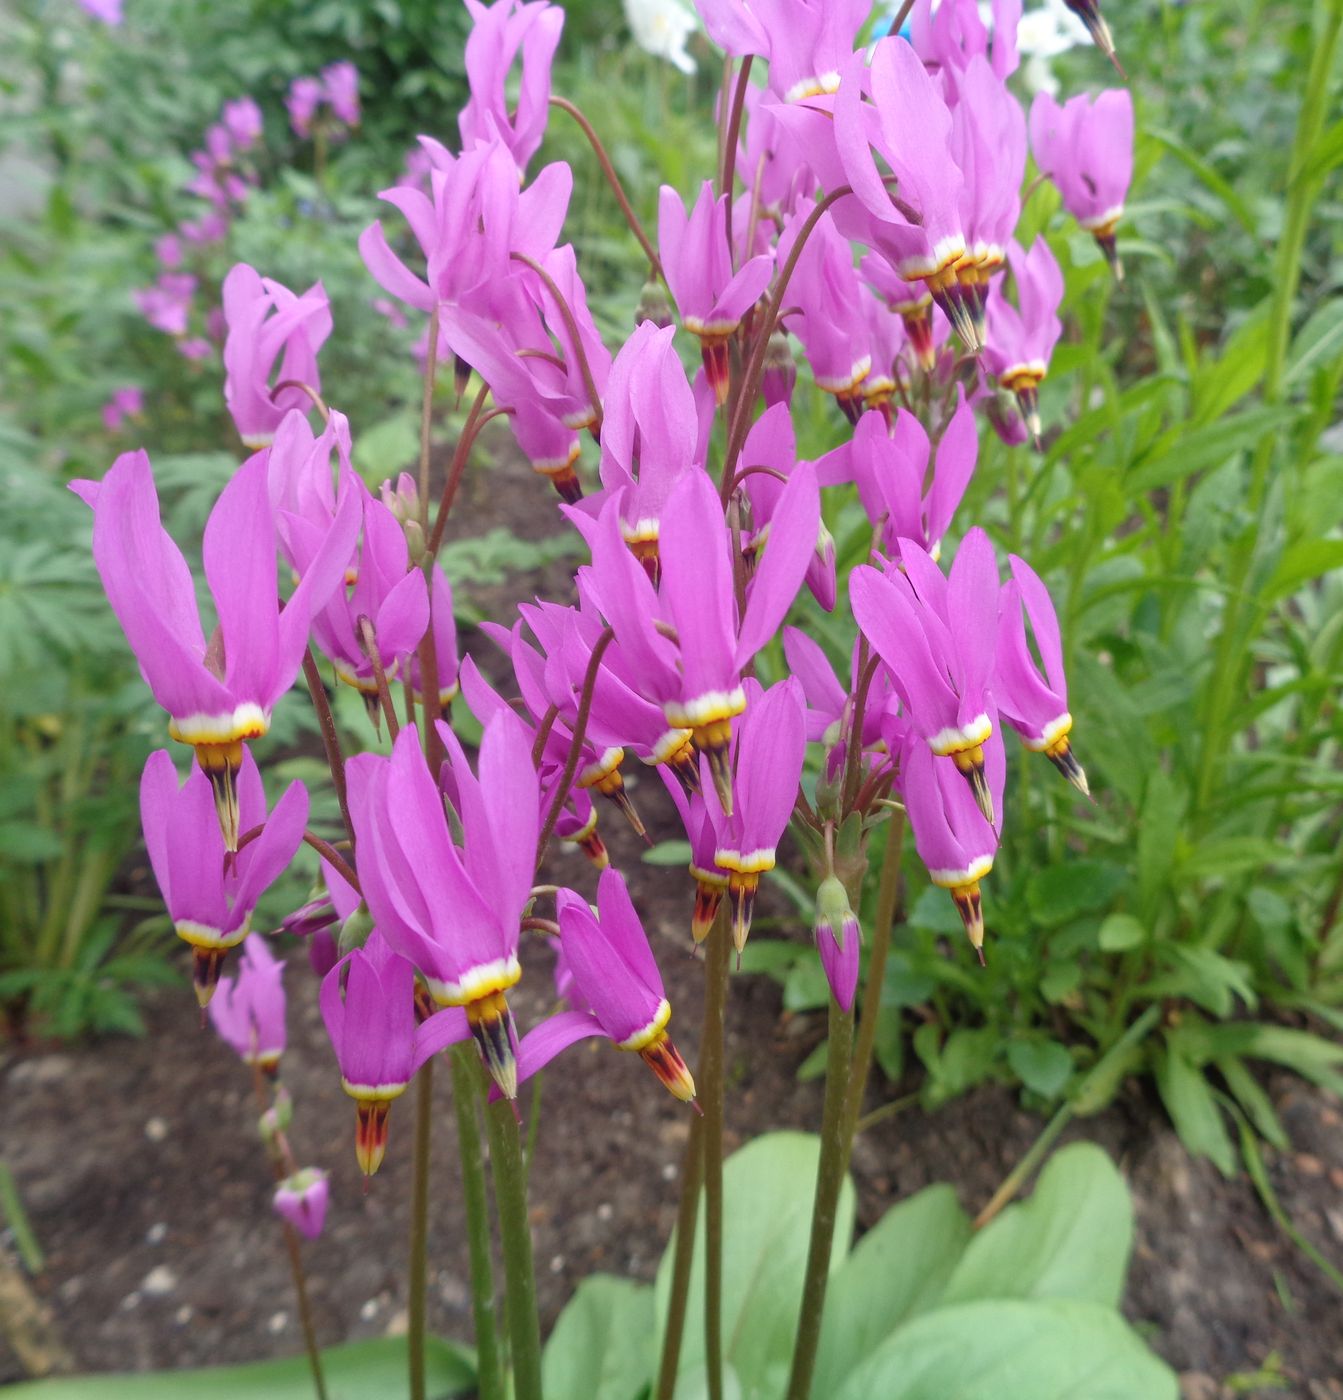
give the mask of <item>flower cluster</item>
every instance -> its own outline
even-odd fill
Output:
[[[359,80],[355,64],[343,60],[324,68],[319,77],[303,76],[294,78],[285,101],[294,135],[305,140],[311,138],[319,125],[327,139],[340,139],[360,123]]]
[[[241,264],[224,281],[226,401],[250,455],[221,495],[205,529],[203,563],[215,620],[202,620],[189,564],[161,527],[150,463],[143,451],[120,456],[102,483],[76,484],[94,512],[93,551],[109,597],[174,738],[192,747],[198,766],[183,787],[166,752],[147,766],[142,800],[152,863],[179,935],[195,949],[198,992],[208,1003],[227,951],[245,942],[257,899],[305,838],[326,856],[327,887],[292,917],[323,974],[320,1005],[355,1113],[358,1162],[371,1174],[384,1157],[390,1107],[429,1055],[472,1040],[500,1096],[580,1038],[604,1038],[640,1056],[677,1099],[694,1100],[694,1081],[666,1031],[671,1009],[638,912],[597,831],[602,798],[642,835],[633,772],[681,823],[692,856],[692,945],[714,935],[746,946],[758,890],[792,825],[819,887],[815,942],[838,1001],[850,1009],[859,972],[857,898],[870,832],[902,810],[933,883],[948,888],[980,958],[986,932],[979,884],[992,868],[1004,814],[1005,726],[1086,794],[1074,752],[1059,621],[1043,579],[1012,554],[1006,580],[990,535],[955,518],[979,461],[978,413],[1011,441],[1043,434],[1038,393],[1061,329],[1062,276],[1046,241],[1015,242],[1029,144],[1071,214],[1112,256],[1132,161],[1128,95],[1036,101],[1029,120],[1011,90],[1019,5],[917,0],[909,33],[858,47],[864,0],[698,0],[706,32],[730,54],[756,60],[724,120],[736,183],[660,194],[656,246],[638,229],[667,297],[645,288],[638,326],[613,354],[596,330],[574,246],[562,240],[573,176],[562,161],[527,173],[543,136],[563,11],[543,0],[466,0],[473,22],[458,150],[422,136],[424,183],[381,193],[406,226],[373,223],[359,240],[365,264],[386,295],[430,327],[429,364],[451,358],[459,387],[481,380],[458,457],[489,416],[505,415],[524,454],[561,496],[556,525],[575,530],[590,551],[566,600],[539,600],[480,630],[489,645],[460,660],[450,585],[434,558],[453,487],[433,516],[426,474],[371,491],[351,468],[351,426],[320,398],[317,358],[333,324],[320,283],[301,295]],[[362,696],[392,745],[342,761],[328,726],[328,750],[348,829],[338,849],[305,831],[307,795],[294,785],[269,814],[251,750],[302,665],[319,709],[327,705],[310,645]],[[211,1014],[239,1055],[264,1068],[283,1046],[272,1017],[279,975],[257,950]],[[519,1035],[508,996],[547,939],[558,957],[568,1009]],[[814,461],[800,459],[792,415],[799,360],[835,406],[836,448]],[[872,532],[867,560],[843,578],[826,518],[834,501],[856,495]],[[595,907],[579,889],[535,884],[552,837],[583,849],[599,869]],[[321,1214],[326,1182],[288,1172],[276,1209]],[[445,718],[458,687],[484,733],[474,761]],[[342,122],[354,120],[343,65],[324,73],[322,93]],[[841,675],[804,620],[848,605],[825,631],[847,650]],[[312,122],[317,98],[290,98],[296,128]],[[408,717],[400,723],[389,686],[400,681]]]

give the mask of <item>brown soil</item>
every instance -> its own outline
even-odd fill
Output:
[[[150,998],[146,1039],[13,1053],[1,1068],[9,1123],[4,1151],[47,1261],[38,1285],[80,1367],[95,1370],[180,1366],[296,1352],[300,1345],[284,1253],[269,1208],[270,1180],[255,1132],[249,1075],[210,1031],[201,1031],[184,971],[181,989]],[[1139,1228],[1125,1311],[1184,1378],[1190,1400],[1221,1400],[1228,1377],[1257,1371],[1276,1357],[1286,1382],[1272,1389],[1240,1386],[1235,1393],[1343,1400],[1343,1306],[1329,1283],[1274,1227],[1245,1178],[1229,1182],[1184,1153],[1152,1095],[1131,1083],[1111,1110],[1069,1130],[1098,1142],[1121,1164],[1134,1196]],[[635,1059],[590,1042],[568,1052],[546,1078],[533,1180],[535,1241],[543,1322],[548,1327],[580,1280],[593,1269],[650,1279],[673,1223],[677,1174],[690,1119]],[[411,1106],[395,1107],[389,1158],[365,1197],[352,1152],[353,1110],[340,1089],[304,955],[296,951],[288,975],[290,1042],[282,1074],[297,1107],[291,1137],[302,1161],[332,1169],[332,1202],[325,1235],[305,1250],[318,1329],[323,1342],[381,1334],[404,1326]],[[936,1180],[952,1180],[967,1208],[979,1209],[1042,1128],[1004,1089],[982,1088],[929,1117],[912,1109],[864,1133],[854,1151],[860,1228],[871,1226],[891,1203]],[[820,1085],[798,1083],[794,1072],[824,1032],[820,1018],[783,1013],[777,988],[763,977],[739,977],[733,982],[728,1049],[730,1148],[767,1129],[819,1125]],[[1293,1153],[1271,1156],[1270,1176],[1284,1206],[1321,1252],[1343,1268],[1343,1120],[1338,1102],[1283,1074],[1268,1085],[1293,1139]],[[674,1034],[690,1058],[699,1036],[700,967],[684,954],[688,896],[680,873],[639,865],[635,839],[606,818],[613,858],[628,874],[668,982]],[[462,1205],[445,1073],[438,1076],[431,1248],[431,1328],[448,1336],[470,1337]],[[529,536],[551,528],[535,514],[538,487],[521,467],[492,472],[488,504],[471,478],[466,501]],[[550,1008],[549,958],[534,958],[514,1003],[524,1029]],[[582,857],[567,851],[552,860],[552,876],[590,891],[594,877]],[[667,804],[648,782],[637,795],[654,835],[669,836]],[[0,1382],[21,1375],[16,1357],[0,1348]],[[873,1103],[900,1091],[880,1083]]]

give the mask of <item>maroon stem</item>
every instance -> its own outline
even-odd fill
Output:
[[[352,851],[355,845],[355,833],[349,809],[343,757],[331,708],[312,651],[308,647],[303,658],[303,672],[318,720],[329,769]]]
[[[590,364],[582,345],[574,312],[551,276],[537,260],[522,252],[512,251],[509,258],[527,266],[539,277],[555,301],[566,326],[590,403],[596,418],[593,430],[594,436],[599,436],[602,419],[602,405]]]
[[[720,192],[726,194],[725,222],[729,255],[735,267],[736,260],[733,235],[733,202],[738,142],[745,100],[753,58],[749,53],[743,58],[737,79],[725,137]]]
[[[457,443],[426,551],[426,559],[432,561],[437,555],[446,525],[472,445],[483,423],[479,421],[484,402],[490,391],[487,384],[482,383],[470,410],[461,435]]]
[[[361,642],[373,670],[380,706],[388,727],[389,735],[394,744],[400,732],[400,725],[382,664],[378,652],[375,628],[368,616],[359,616],[358,625]]]
[[[600,139],[588,119],[576,105],[563,97],[551,95],[550,104],[565,111],[577,122],[590,143],[605,177],[614,194],[629,227],[641,246],[649,261],[652,275],[665,280],[665,276],[656,250],[637,217]]]
[[[614,639],[614,630],[607,625],[593,648],[585,675],[580,701],[575,720],[566,766],[556,789],[544,822],[538,843],[536,865],[539,870],[563,805],[577,772],[588,719],[592,704],[598,670],[605,651]]]

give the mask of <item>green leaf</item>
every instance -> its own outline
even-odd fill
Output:
[[[1010,1066],[1028,1090],[1047,1098],[1055,1098],[1069,1082],[1073,1071],[1073,1060],[1065,1046],[1053,1040],[1014,1040],[1009,1044],[1007,1053]]]
[[[1217,878],[1243,873],[1281,862],[1284,855],[1282,845],[1264,838],[1249,836],[1232,836],[1200,842],[1180,863],[1181,876],[1188,879]]]
[[[633,1400],[653,1378],[648,1342],[654,1323],[653,1291],[649,1286],[597,1273],[584,1280],[560,1316],[544,1349],[542,1370],[545,1393],[553,1400]]]
[[[1252,1058],[1264,1059],[1283,1064],[1315,1083],[1336,1093],[1343,1094],[1343,1075],[1335,1067],[1343,1063],[1343,1044],[1328,1041],[1309,1032],[1279,1026],[1257,1025],[1244,1042],[1242,1053]]]
[[[1317,366],[1327,363],[1332,357],[1343,355],[1343,302],[1331,297],[1313,313],[1297,333],[1292,342],[1283,381],[1285,386],[1290,386]]]
[[[1343,566],[1343,541],[1332,539],[1301,540],[1284,551],[1264,589],[1263,602],[1267,604],[1294,593],[1303,586]]]
[[[783,1393],[800,1306],[819,1153],[819,1139],[812,1135],[782,1132],[762,1135],[731,1156],[724,1165],[723,1335],[726,1340],[724,1360],[735,1370],[746,1396]],[[851,1182],[845,1181],[838,1204],[831,1268],[837,1267],[848,1251],[853,1227],[854,1195]],[[702,1201],[689,1289],[688,1318],[701,1319],[704,1309],[704,1209]],[[673,1237],[660,1266],[656,1286],[657,1336],[665,1327],[675,1241]],[[702,1364],[704,1353],[703,1327],[688,1324],[682,1344],[681,1369],[687,1372]]]
[[[1126,872],[1116,865],[1102,861],[1082,859],[1044,868],[1033,873],[1028,881],[1026,891],[1027,904],[1036,922],[1046,928],[1056,927],[1084,913],[1101,909],[1111,903],[1126,878]]]
[[[1147,939],[1147,931],[1143,924],[1133,915],[1121,912],[1109,915],[1102,924],[1098,936],[1099,947],[1104,951],[1113,952],[1125,951],[1142,945]]]
[[[1132,1208],[1124,1181],[1106,1154],[1092,1143],[1075,1143],[1056,1153],[1047,1164],[1029,1201],[1008,1207],[971,1241],[943,1293],[943,1304],[1013,1298],[1065,1298],[1117,1307],[1121,1296],[1133,1233]]]
[[[1219,419],[1204,427],[1190,431],[1183,422],[1162,435],[1150,456],[1138,461],[1124,479],[1125,490],[1131,494],[1173,485],[1198,472],[1224,466],[1236,452],[1252,448],[1261,438],[1282,428],[1291,418],[1293,410],[1277,407],[1256,407]]]
[[[1235,1153],[1220,1110],[1202,1073],[1179,1053],[1177,1047],[1171,1045],[1157,1055],[1156,1078],[1158,1090],[1181,1140],[1192,1155],[1207,1157],[1228,1179],[1235,1174]]]
[[[924,888],[909,911],[907,922],[913,927],[945,935],[963,934],[963,924],[954,904],[946,890],[930,884]]]
[[[1175,845],[1185,803],[1185,796],[1164,768],[1156,767],[1148,775],[1137,839],[1139,886],[1144,907],[1149,909],[1167,882],[1174,861]]]
[[[642,853],[641,859],[644,863],[655,866],[686,866],[692,862],[692,851],[689,841],[672,839],[659,842],[645,849]]]
[[[260,1400],[311,1400],[314,1385],[306,1356],[234,1366],[119,1376],[113,1375],[50,1379],[11,1387],[5,1393],[14,1400],[184,1400],[240,1400],[250,1395]],[[402,1338],[376,1338],[325,1349],[322,1354],[325,1375],[333,1400],[377,1396],[379,1400],[396,1400],[408,1394],[406,1341]],[[466,1349],[443,1339],[430,1337],[426,1347],[426,1384],[430,1400],[444,1400],[474,1392],[476,1380],[475,1363]]]
[[[1145,1347],[1135,1332],[1111,1309],[1086,1302],[994,1300],[944,1308],[918,1318],[898,1331],[849,1376],[835,1400],[1026,1400],[1178,1400],[1177,1377]]]
[[[1233,961],[1209,948],[1169,943],[1160,946],[1161,957],[1173,967],[1171,971],[1151,979],[1144,988],[1144,995],[1151,998],[1186,996],[1219,1018],[1229,1017],[1234,1008],[1234,998],[1239,997],[1251,1011],[1257,1008],[1258,998],[1250,981],[1251,971],[1247,964]]]
[[[1290,1142],[1268,1095],[1241,1059],[1230,1055],[1215,1062],[1232,1094],[1253,1123],[1256,1130],[1273,1146],[1282,1152],[1290,1149]]]
[[[812,1393],[818,1397],[833,1395],[848,1372],[905,1321],[934,1307],[972,1233],[971,1221],[958,1204],[954,1188],[944,1183],[926,1189],[891,1208],[863,1239],[829,1283]]]

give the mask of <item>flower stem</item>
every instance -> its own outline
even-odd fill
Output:
[[[468,1046],[456,1046],[451,1053],[452,1078],[468,1242],[473,1317],[477,1358],[477,1379],[479,1400],[503,1400],[504,1391],[497,1330],[488,1205],[476,1105],[479,1070],[472,1058],[474,1051]]]
[[[431,1057],[417,1072],[411,1212],[411,1234],[408,1291],[409,1400],[426,1400],[425,1362],[428,1202],[433,1086],[433,1061]]]
[[[591,366],[582,343],[574,311],[553,278],[540,262],[526,254],[515,250],[510,253],[510,259],[529,267],[540,280],[550,294],[564,322],[592,410],[595,416],[595,423],[592,430],[594,435],[599,435],[603,416],[601,397],[597,389]]]
[[[486,1122],[494,1180],[507,1289],[507,1308],[515,1400],[541,1400],[541,1351],[532,1246],[528,1214],[526,1177],[519,1126],[510,1101],[500,1100],[486,1107]]]
[[[307,1355],[312,1374],[314,1392],[318,1400],[328,1400],[319,1348],[317,1344],[297,1232],[288,1222],[281,1222],[295,1288],[301,1327],[303,1332]]]
[[[709,1400],[723,1400],[722,1296],[723,1208],[724,1047],[726,998],[729,969],[730,933],[724,901],[708,937],[703,1040],[697,1086],[704,1116],[702,1129],[705,1208],[705,1364]]]
[[[669,1304],[655,1396],[657,1400],[672,1400],[678,1370],[688,1302],[689,1281],[693,1259],[703,1168],[703,1120],[697,1116],[691,1123],[682,1172],[681,1190],[675,1234],[675,1246]],[[698,1069],[702,1080],[703,1066]]]
[[[829,1032],[826,1085],[821,1134],[821,1149],[814,1199],[809,1250],[786,1400],[808,1400],[815,1366],[830,1266],[839,1197],[847,1168],[850,1140],[846,1115],[853,1044],[853,1015],[842,1010],[832,997],[829,1007]]]
[[[851,1148],[865,1093],[872,1060],[886,966],[897,899],[905,826],[904,811],[895,810],[889,819],[882,865],[867,974],[855,1048],[850,1069],[845,1121],[846,1157]]]
[[[349,809],[343,757],[333,714],[310,646],[305,652],[303,660],[303,672],[319,723],[324,749],[343,820],[352,851],[355,844],[355,834]]]
[[[631,231],[636,238],[648,259],[652,275],[663,279],[663,270],[656,250],[635,213],[603,144],[588,119],[574,103],[562,97],[551,95],[550,104],[568,113],[578,124],[586,136]]]
[[[400,724],[390,692],[385,672],[379,655],[374,624],[368,616],[361,616],[358,621],[361,644],[373,670],[380,706],[387,724],[390,739],[395,743],[400,731]]]
[[[427,531],[428,522],[432,416],[440,322],[439,308],[436,302],[430,316],[423,382],[420,433],[420,451],[418,467],[418,501],[421,528]]]
[[[471,448],[479,431],[487,417],[482,415],[484,403],[490,392],[488,385],[482,382],[457,442],[445,485],[435,517],[433,529],[428,541],[425,557],[426,569],[436,557],[441,544],[443,534]]]

